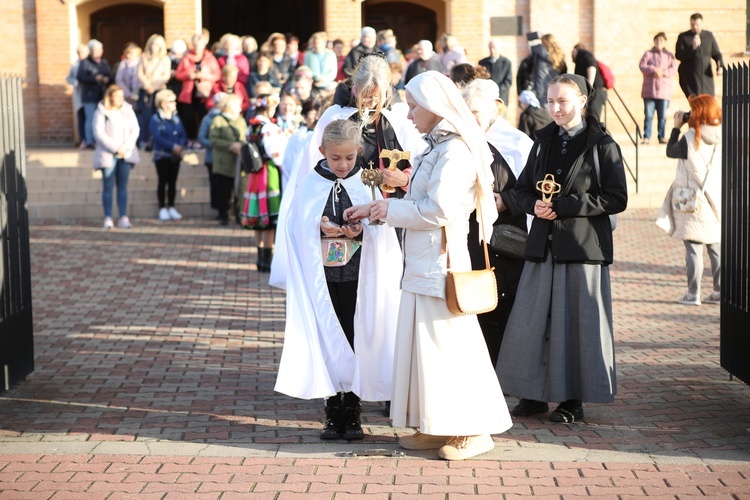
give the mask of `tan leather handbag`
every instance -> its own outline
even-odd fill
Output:
[[[453,272],[450,267],[450,255],[447,249],[447,233],[443,227],[443,242],[447,256],[446,300],[449,310],[455,314],[463,315],[480,314],[494,310],[498,303],[498,296],[497,285],[494,268],[490,266],[489,254],[487,244],[487,239],[483,234],[483,244],[486,268],[482,270],[476,270],[461,272]],[[477,211],[480,230],[484,233],[481,210],[478,205]]]

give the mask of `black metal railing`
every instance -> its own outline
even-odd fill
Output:
[[[750,384],[750,191],[750,80],[748,63],[727,67],[723,80],[722,131],[722,233],[721,256],[721,302],[720,363],[729,373],[746,383]]]
[[[607,90],[607,102],[604,108],[604,122],[606,125],[608,111],[611,110],[623,128],[635,148],[634,168],[631,167],[625,156],[623,156],[623,162],[629,174],[635,183],[636,193],[638,192],[639,188],[638,171],[639,173],[639,145],[642,134],[638,123],[615,87]],[[629,127],[610,98],[613,91],[624,113],[626,113],[632,123]],[[633,133],[631,134],[632,127],[634,127]]]
[[[2,159],[0,166],[0,259],[3,263],[0,267],[0,393],[29,375],[34,370],[29,233],[27,202],[23,108],[22,95],[22,79],[18,77],[0,75],[0,152]]]

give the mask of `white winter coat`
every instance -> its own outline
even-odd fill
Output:
[[[722,170],[720,126],[701,125],[701,142],[699,148],[695,149],[695,130],[691,128],[684,134],[688,147],[688,158],[678,160],[675,180],[662,207],[657,224],[668,232],[673,238],[707,244],[717,243],[721,241],[721,174]],[[677,187],[692,187],[701,188],[706,177],[704,193],[698,200],[696,212],[686,213],[674,209],[671,203],[673,189]],[[711,166],[706,178],[707,169],[709,162]]]
[[[434,130],[424,137],[428,144],[427,149],[413,160],[413,170],[407,195],[402,199],[390,199],[386,221],[390,226],[404,228],[403,241],[404,272],[401,285],[404,291],[445,299],[446,256],[443,252],[443,227],[447,235],[452,270],[471,271],[471,264],[467,247],[468,219],[476,204],[476,170],[473,164],[474,160],[466,143],[457,135],[446,121],[442,121]]]

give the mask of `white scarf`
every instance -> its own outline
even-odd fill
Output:
[[[437,71],[427,71],[416,76],[406,85],[406,89],[420,106],[440,117],[451,125],[467,145],[474,159],[473,165],[476,170],[477,180],[477,210],[482,212],[483,216],[484,232],[479,232],[480,242],[484,233],[488,237],[492,235],[492,228],[497,210],[493,193],[493,186],[494,178],[491,168],[493,157],[486,140],[470,109],[462,97],[457,87],[448,77]]]

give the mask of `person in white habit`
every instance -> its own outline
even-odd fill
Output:
[[[471,266],[467,245],[468,216],[478,206],[487,214],[497,211],[492,189],[491,154],[483,133],[454,83],[447,77],[436,71],[427,71],[417,76],[406,85],[406,100],[409,107],[409,116],[428,143],[426,151],[415,158],[408,192],[404,199],[381,200],[347,209],[345,216],[351,223],[366,218],[385,221],[389,226],[403,228],[404,271],[401,283],[401,302],[399,307],[394,366],[394,391],[391,406],[391,416],[394,427],[416,427],[418,432],[399,437],[400,447],[414,450],[437,449],[440,457],[447,460],[462,460],[490,451],[495,446],[491,434],[502,433],[512,426],[510,415],[475,315],[457,315],[449,311],[445,298],[446,254],[440,250],[447,246],[451,256],[451,268],[456,271],[469,271]],[[484,222],[485,234],[491,234],[493,222],[489,216]]]
[[[386,401],[391,399],[397,310],[400,293],[397,287],[402,269],[400,249],[394,231],[384,226],[371,226],[365,223],[347,224],[343,218],[344,209],[371,201],[371,190],[362,183],[360,166],[356,161],[361,139],[360,128],[350,120],[335,120],[325,128],[320,147],[324,157],[302,181],[289,210],[288,230],[286,234],[289,262],[285,338],[275,390],[293,397],[305,399],[325,398],[326,423],[320,437],[325,440],[340,439],[355,440],[364,438],[360,417],[360,401]]]
[[[280,210],[277,233],[284,233],[288,215],[288,208],[298,184],[316,164],[321,157],[319,150],[323,131],[330,122],[340,119],[347,119],[361,126],[363,139],[363,148],[357,158],[361,168],[370,168],[370,161],[375,168],[380,168],[384,175],[384,183],[397,188],[389,197],[403,197],[407,189],[411,168],[410,162],[406,160],[399,161],[394,171],[383,168],[389,166],[379,154],[383,149],[409,151],[412,159],[425,148],[425,143],[413,125],[407,118],[407,105],[397,101],[398,95],[390,84],[391,68],[382,55],[368,54],[358,63],[351,77],[337,86],[334,98],[334,104],[323,113],[315,127],[313,135],[301,157],[296,170],[292,172],[285,188]],[[271,268],[269,285],[285,289],[287,270],[285,240],[279,236],[276,241],[274,258]]]

